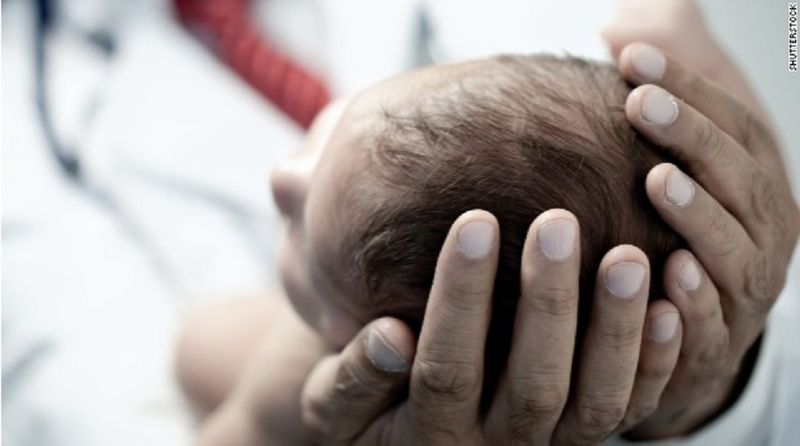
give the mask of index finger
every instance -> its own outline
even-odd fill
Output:
[[[755,110],[748,107],[717,85],[701,75],[686,68],[676,60],[654,46],[642,43],[633,43],[623,48],[619,60],[619,69],[624,78],[636,84],[652,83],[660,86],[685,101],[716,124],[719,128],[737,141],[759,161],[773,163],[780,162],[777,149],[778,145],[764,121],[764,113],[759,109],[757,104],[752,104]]]
[[[488,212],[475,210],[461,215],[452,226],[440,254],[412,369],[409,395],[410,413],[417,425],[428,426],[433,423],[432,430],[439,432],[443,430],[470,430],[476,425],[482,384],[485,340],[489,324],[498,253],[498,226],[495,217]]]

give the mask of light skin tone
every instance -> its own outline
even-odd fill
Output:
[[[465,336],[442,321],[485,334],[485,314],[491,296],[446,292],[437,296],[437,289],[476,290],[493,280],[490,272],[468,274],[471,283],[460,283],[446,275],[463,269],[445,243],[436,279],[452,285],[432,288],[428,311],[439,316],[427,318],[408,373],[382,374],[365,349],[348,349],[312,372],[304,394],[306,418],[324,437],[373,444],[402,444],[412,438],[427,444],[477,443],[598,443],[610,433],[635,427],[633,435],[647,439],[690,433],[722,408],[741,369],[743,357],[763,329],[767,314],[783,286],[788,263],[800,232],[800,213],[790,191],[777,143],[758,110],[745,105],[755,97],[741,83],[741,77],[725,74],[721,81],[728,89],[687,68],[650,45],[632,43],[619,51],[619,68],[627,80],[640,85],[628,98],[625,111],[633,127],[686,163],[694,179],[681,174],[673,164],[657,165],[647,177],[646,188],[652,203],[666,221],[687,240],[693,253],[680,249],[670,257],[663,272],[668,302],[656,302],[644,313],[642,300],[631,299],[625,308],[609,309],[598,297],[586,344],[611,340],[609,352],[598,358],[584,357],[575,388],[567,389],[574,315],[565,310],[573,303],[577,268],[565,268],[561,274],[541,274],[539,281],[523,282],[523,299],[507,376],[487,418],[479,417],[475,404],[481,378],[472,365],[482,357],[482,336]],[[336,386],[338,377],[350,374],[391,396],[391,381],[400,386],[410,379],[410,400],[384,413],[390,400],[374,391],[371,412],[364,398],[358,401],[359,415],[370,422],[355,427],[349,395],[361,389]],[[683,327],[664,345],[645,338],[638,342],[628,330],[618,329],[615,338],[594,327],[625,327],[624,321],[645,317],[645,330],[652,330],[657,318],[678,309]],[[542,325],[550,327],[550,337],[560,348],[556,362],[538,361],[549,353],[536,350],[535,342],[516,342],[516,338],[537,339],[525,332]],[[400,322],[382,319],[379,332],[386,342],[409,337]],[[606,257],[599,273],[602,277],[612,253],[637,260],[633,247],[618,247]],[[525,255],[529,270],[548,271],[546,267]],[[544,226],[553,215],[544,214],[533,224]],[[418,357],[439,356],[433,366]],[[558,291],[559,303],[541,289]],[[442,351],[463,352],[453,356],[441,356]],[[440,304],[431,309],[442,298],[458,304]],[[347,413],[346,431],[339,427]],[[324,416],[314,409],[325,406]],[[667,90],[683,100],[676,102]],[[528,300],[545,304],[524,305]],[[514,379],[515,370],[525,371]],[[441,423],[441,413],[450,415]]]
[[[394,395],[395,379],[413,368],[421,371],[411,375],[410,400],[395,411],[394,419],[409,417],[423,424],[449,413],[465,415],[444,423],[458,427],[476,423],[483,358],[483,340],[488,327],[492,289],[499,246],[497,221],[487,211],[469,211],[456,221],[440,258],[420,339],[421,353],[413,357],[415,338],[400,321],[386,317],[364,327],[369,320],[358,305],[359,295],[336,293],[310,264],[312,259],[340,243],[338,225],[347,223],[347,214],[336,217],[338,208],[352,209],[351,204],[340,202],[341,179],[366,167],[354,141],[380,105],[402,98],[408,89],[418,92],[475,65],[471,63],[449,67],[437,67],[382,84],[351,104],[338,103],[325,111],[310,133],[309,144],[271,176],[276,203],[287,221],[287,233],[281,248],[281,272],[288,299],[313,332],[286,321],[300,322],[294,316],[264,334],[264,345],[226,400],[205,425],[200,439],[209,444],[238,435],[244,438],[295,443],[308,439],[303,424],[290,428],[298,405],[285,405],[288,389],[297,390],[296,401],[301,402],[299,388],[306,383],[306,396],[333,386],[337,392],[348,392],[361,385],[365,398],[348,398],[350,418],[336,420],[335,430],[323,435],[343,438],[343,430],[352,425],[350,436],[359,433],[362,420],[376,415],[375,399]],[[524,250],[523,289],[515,346],[506,375],[501,382],[501,395],[523,394],[519,388],[532,368],[544,369],[555,363],[564,376],[556,391],[566,393],[577,321],[578,277],[572,273],[579,268],[578,221],[566,210],[552,210],[541,215],[531,226],[529,241]],[[644,336],[643,322],[647,308],[649,263],[643,253],[633,246],[621,246],[608,253],[600,268],[594,315],[589,331],[581,381],[589,401],[602,397],[594,394],[597,384],[625,371],[636,372],[624,359],[638,355],[643,337],[647,344],[657,344],[649,361],[673,367],[680,347],[680,325],[677,309],[665,301],[651,308],[649,321],[665,316],[673,322],[665,337]],[[542,407],[542,401],[498,399],[486,435],[502,438],[512,429],[518,437],[541,429],[522,432],[521,420],[509,426],[504,415],[520,408]],[[315,423],[337,406],[305,400],[302,416],[316,434],[322,427]],[[357,374],[338,358],[363,356],[369,352],[370,364],[381,364],[380,377]],[[649,378],[640,381],[642,402],[651,405],[665,383]],[[293,355],[297,345],[313,346],[310,351],[333,352],[347,345],[342,352],[331,356]],[[451,360],[467,368],[443,377],[442,369]],[[630,393],[634,376],[617,384],[620,395]],[[582,406],[572,408],[573,418],[564,425],[580,424]],[[613,402],[623,416],[629,401],[616,397]],[[542,437],[555,434],[544,418]],[[459,290],[465,301],[456,305],[450,300],[459,296],[451,290]],[[318,360],[314,377],[306,382],[306,375]],[[566,229],[572,240],[554,244],[552,238],[563,240]],[[525,343],[530,338],[547,339],[553,342]],[[451,439],[466,432],[452,432],[440,437]],[[396,440],[402,442],[407,433],[398,429]],[[572,435],[573,429],[564,429],[562,435]],[[371,443],[373,439],[365,436],[361,441]],[[260,420],[249,425],[241,420]],[[446,354],[448,347],[459,354]]]
[[[282,273],[290,299],[311,330],[280,303],[263,312],[282,322],[261,333],[263,344],[224,402],[204,426],[201,443],[229,442],[238,435],[247,444],[268,439],[293,442],[311,440],[308,429],[328,441],[371,443],[382,441],[402,443],[413,437],[427,443],[480,442],[596,443],[615,431],[639,424],[639,433],[652,428],[651,435],[665,435],[658,418],[688,407],[686,393],[704,396],[699,406],[710,412],[727,393],[727,381],[697,390],[709,366],[690,359],[730,336],[724,330],[720,300],[713,283],[688,251],[677,251],[665,268],[669,301],[658,301],[647,307],[648,261],[642,253],[630,245],[611,250],[600,265],[594,306],[574,389],[569,389],[577,317],[579,245],[553,250],[546,234],[556,228],[571,228],[575,238],[579,230],[573,214],[556,209],[540,215],[532,224],[523,255],[522,294],[508,367],[487,416],[478,415],[483,354],[497,255],[497,224],[493,216],[480,210],[465,213],[454,224],[440,257],[419,343],[401,322],[387,317],[366,325],[350,297],[323,292],[319,278],[311,278],[306,246],[336,245],[336,226],[324,217],[335,213],[325,203],[335,203],[337,173],[346,166],[360,165],[348,142],[348,133],[358,129],[366,106],[363,101],[350,109],[347,120],[341,118],[346,104],[336,105],[326,112],[310,136],[309,146],[273,176],[276,201],[289,222],[282,258]],[[666,175],[675,168],[664,164],[654,169],[647,181],[648,194],[670,223],[681,210],[700,202],[700,185],[693,185],[690,202],[677,204],[666,194]],[[646,116],[638,89],[631,94],[627,106],[632,120]],[[386,411],[400,386],[409,381],[409,400]],[[380,103],[398,86],[389,84],[370,96]],[[695,278],[680,278],[688,261],[697,266]],[[623,74],[626,66],[637,47],[633,47],[621,56]],[[702,121],[704,116],[683,111],[680,105],[679,116]],[[699,243],[711,243],[713,236],[698,232]],[[684,291],[687,280],[699,284],[695,291]],[[694,335],[696,351],[682,338]],[[254,319],[254,305],[241,320]],[[663,127],[660,143],[671,142]],[[717,363],[714,376],[729,362]],[[660,398],[665,415],[655,410]],[[681,222],[692,232],[692,221]],[[429,82],[425,74],[414,82]],[[484,231],[464,230],[478,225]],[[676,118],[667,126],[683,124]],[[680,321],[696,322],[690,328]],[[546,338],[548,343],[527,341]],[[299,355],[295,346],[306,346]]]
[[[486,417],[477,413],[480,374],[496,256],[496,222],[490,214],[477,210],[462,215],[454,224],[440,256],[423,329],[418,342],[401,322],[386,317],[365,325],[345,304],[319,314],[300,308],[304,305],[314,306],[315,289],[298,292],[295,307],[316,330],[343,345],[349,336],[356,336],[336,354],[286,309],[267,308],[264,302],[253,306],[241,320],[256,320],[262,315],[284,314],[283,323],[261,333],[264,346],[252,357],[246,371],[230,384],[226,400],[206,423],[201,444],[258,444],[266,440],[309,439],[307,428],[328,443],[399,444],[504,443],[597,443],[611,433],[634,426],[638,435],[653,437],[689,432],[723,404],[744,353],[763,328],[765,315],[777,295],[800,227],[797,208],[788,190],[775,141],[759,119],[733,98],[746,102],[746,95],[715,86],[666,56],[663,70],[639,70],[642,47],[632,46],[619,50],[620,70],[627,79],[642,86],[632,93],[625,107],[632,125],[653,141],[668,147],[690,167],[691,187],[671,179],[676,166],[658,165],[648,176],[646,189],[656,209],[689,243],[693,254],[682,250],[672,254],[663,272],[668,300],[646,305],[647,288],[635,286],[637,270],[649,275],[647,260],[635,247],[623,246],[608,252],[601,265],[593,312],[581,366],[574,388],[569,388],[576,313],[579,245],[565,255],[547,255],[546,227],[579,225],[568,211],[555,210],[542,214],[532,224],[523,257],[522,296],[508,368]],[[660,87],[681,98],[673,119],[667,106],[648,111],[643,109],[653,90]],[[487,244],[476,239],[459,243],[459,233],[476,222],[494,236]],[[400,386],[409,384],[409,399],[388,409]],[[730,187],[731,178],[757,184],[751,188]],[[674,319],[681,315],[670,334],[663,319]],[[762,211],[758,216],[742,202],[755,203]],[[463,247],[489,246],[482,255]],[[548,349],[530,340],[548,338]],[[622,289],[633,292],[626,298],[613,295]],[[736,190],[752,192],[751,196],[737,197]],[[622,265],[626,276],[610,272]],[[290,424],[302,416],[306,426]],[[283,374],[273,365],[288,364]]]

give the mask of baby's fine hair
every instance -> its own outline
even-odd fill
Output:
[[[355,269],[375,303],[375,316],[395,315],[418,327],[422,318],[439,251],[453,222],[462,212],[481,208],[495,215],[500,225],[500,253],[495,285],[492,318],[487,353],[487,377],[496,376],[505,363],[520,287],[520,260],[529,225],[541,213],[552,208],[564,208],[576,214],[581,230],[581,325],[585,324],[598,264],[605,253],[614,246],[625,243],[636,245],[648,255],[652,270],[651,297],[661,294],[661,273],[666,256],[684,243],[659,217],[645,195],[645,177],[652,167],[667,160],[664,152],[640,136],[627,122],[623,108],[630,89],[614,66],[576,58],[541,55],[511,55],[492,58],[430,92],[383,110],[383,123],[364,141],[370,152],[367,173],[389,191],[389,197],[372,210],[346,239]]]

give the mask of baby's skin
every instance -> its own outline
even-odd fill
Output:
[[[357,161],[342,143],[369,120],[369,96],[386,100],[418,90],[420,84],[435,84],[454,70],[468,69],[470,64],[429,68],[412,80],[417,85],[404,87],[402,78],[381,85],[362,94],[361,102],[340,101],[329,106],[317,119],[304,146],[297,156],[277,170],[272,176],[273,196],[288,224],[280,258],[284,290],[265,296],[231,299],[200,309],[189,318],[179,343],[177,365],[179,380],[200,420],[198,445],[308,444],[318,440],[319,430],[313,432],[304,422],[300,398],[309,373],[324,362],[333,360],[370,319],[351,305],[352,296],[342,296],[328,290],[311,269],[308,245],[321,246],[335,240],[337,233],[325,217],[332,212],[330,194],[337,189],[336,181],[348,169],[358,169]],[[719,60],[714,66],[696,66],[709,77],[726,87],[729,94],[756,111],[760,110],[752,93],[733,67],[719,47],[708,35],[701,20],[686,20],[685,14],[697,14],[697,10],[680,9],[671,17],[677,21],[654,29],[673,30],[660,35],[643,37],[653,40],[668,54],[680,55],[687,50],[681,41],[670,36],[691,34],[701,37],[691,42],[692,60]],[[619,57],[625,77],[636,77],[623,49],[628,42],[645,32],[623,23],[610,26],[606,36],[615,55]],[[400,357],[413,357],[414,340],[409,337],[403,345]],[[709,407],[716,407],[728,395],[723,392],[710,399]],[[668,431],[656,425],[650,429],[658,436],[670,435]],[[325,414],[325,407],[316,407],[317,414]]]
[[[199,435],[199,444],[306,444],[313,441],[301,421],[300,396],[305,379],[313,367],[326,355],[340,350],[367,321],[353,315],[352,296],[338,296],[319,286],[320,278],[314,277],[306,249],[307,244],[325,244],[338,233],[325,225],[330,207],[337,202],[329,196],[340,178],[347,178],[347,169],[355,168],[348,144],[328,144],[350,101],[341,100],[326,107],[315,120],[304,144],[291,159],[282,164],[273,172],[271,180],[275,201],[288,225],[278,256],[284,288],[265,296],[230,299],[199,310],[189,320],[179,345],[178,374],[183,388],[202,422]],[[356,125],[360,119],[350,119]]]

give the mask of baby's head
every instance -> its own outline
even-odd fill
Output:
[[[682,242],[659,218],[645,197],[645,177],[650,168],[664,160],[658,149],[639,136],[625,119],[624,105],[629,89],[614,67],[577,59],[546,56],[504,56],[476,62],[428,68],[390,80],[368,90],[348,102],[333,104],[318,118],[304,150],[273,174],[272,185],[276,202],[290,223],[281,254],[282,274],[287,293],[302,316],[335,346],[343,346],[366,322],[384,315],[396,316],[418,328],[423,315],[437,257],[451,224],[465,211],[483,208],[496,216],[500,227],[500,258],[494,290],[493,319],[489,342],[490,363],[503,363],[519,289],[520,256],[529,225],[540,213],[551,208],[565,208],[576,215],[581,226],[581,296],[591,296],[598,263],[603,254],[616,244],[631,243],[647,252],[654,274],[651,294],[660,292],[659,272],[667,254]]]

